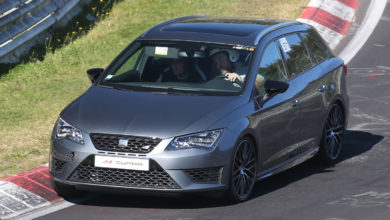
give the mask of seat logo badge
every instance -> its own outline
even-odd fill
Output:
[[[127,147],[128,145],[128,140],[126,139],[119,139],[119,146],[122,147]]]

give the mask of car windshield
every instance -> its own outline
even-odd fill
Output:
[[[248,66],[251,60],[254,48],[236,45],[222,45],[190,42],[135,42],[113,62],[102,77],[97,85],[118,89],[122,89],[136,91],[146,91],[179,94],[210,95],[235,95],[240,94],[247,78]]]

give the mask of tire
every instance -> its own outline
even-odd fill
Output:
[[[51,180],[51,183],[58,196],[65,198],[72,198],[77,197],[81,195],[80,191],[76,190],[77,189],[73,186],[61,183],[54,180]]]
[[[328,165],[334,165],[336,161],[339,157],[342,149],[342,140],[345,129],[345,117],[343,109],[340,104],[336,103],[332,105],[327,117],[323,131],[322,137],[321,138],[320,147],[318,155],[322,162]]]
[[[257,157],[255,145],[253,140],[249,137],[245,137],[240,140],[235,148],[230,173],[230,187],[227,193],[228,198],[231,202],[236,203],[245,201],[249,198],[253,190],[256,179],[257,161]]]

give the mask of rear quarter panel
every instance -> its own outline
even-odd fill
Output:
[[[320,65],[323,70],[324,74],[322,77],[327,87],[323,95],[324,104],[325,104],[324,109],[326,110],[322,116],[322,123],[323,121],[322,127],[324,126],[325,120],[327,116],[331,106],[333,103],[338,102],[342,105],[346,119],[345,126],[347,126],[347,121],[349,113],[349,99],[347,95],[346,78],[343,67],[344,63],[340,58],[334,57],[325,61]]]

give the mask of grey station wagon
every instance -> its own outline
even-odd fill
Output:
[[[54,187],[60,196],[73,196],[80,190],[99,190],[161,193],[166,192],[176,193],[210,191],[222,192],[235,202],[243,201],[249,198],[255,182],[287,169],[315,156],[330,164],[334,163],[339,157],[342,146],[342,137],[347,124],[349,106],[345,78],[347,69],[342,60],[334,56],[322,39],[311,26],[294,21],[283,22],[274,20],[228,19],[212,18],[205,16],[189,16],[166,21],[149,29],[128,46],[106,69],[96,68],[87,71],[92,84],[90,88],[62,111],[53,129],[50,157],[50,175]]]

